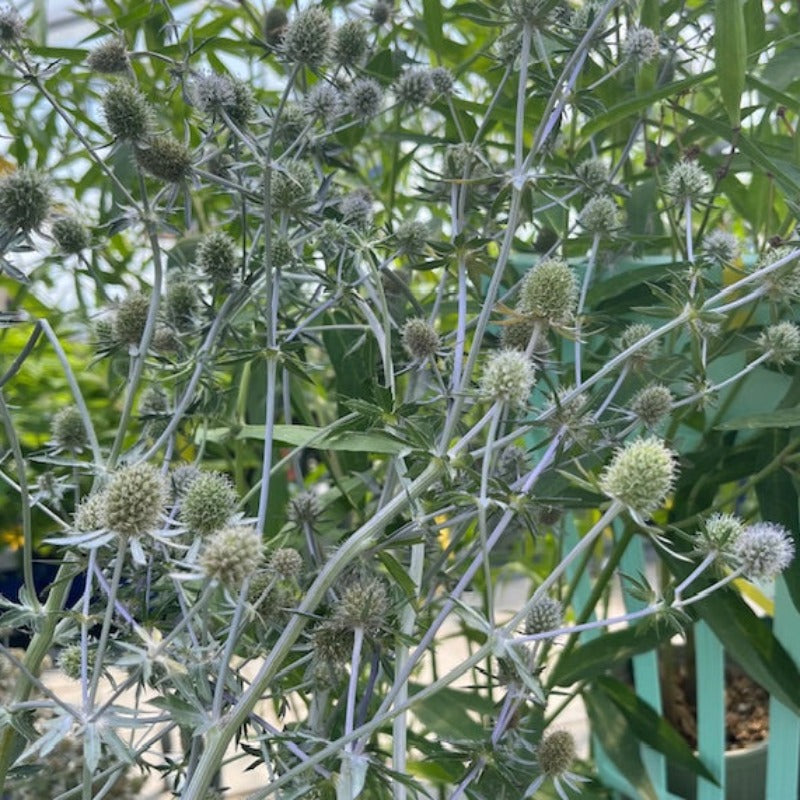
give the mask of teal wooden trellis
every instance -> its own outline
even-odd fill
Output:
[[[645,745],[641,745],[642,760],[659,800],[724,800],[732,796],[756,800],[764,796],[768,800],[793,800],[798,797],[798,777],[800,762],[800,718],[773,697],[770,702],[770,734],[766,760],[766,774],[752,767],[752,762],[735,773],[735,779],[726,774],[724,700],[724,653],[722,645],[706,624],[701,622],[695,626],[695,653],[697,682],[698,756],[718,781],[718,785],[698,777],[693,793],[673,794],[667,789],[667,766],[665,757]],[[800,617],[781,578],[777,583],[775,597],[774,634],[796,662],[800,664]],[[633,658],[634,681],[637,694],[659,713],[663,711],[656,652],[647,652]],[[638,798],[637,789],[616,769],[595,738],[592,744],[599,777],[606,786],[614,790],[619,798]],[[644,549],[640,537],[634,537],[627,546],[620,565],[623,572],[632,575],[645,572]],[[588,601],[592,589],[586,574],[568,573],[569,580],[577,580],[574,597],[577,608]],[[624,600],[628,612],[642,608],[642,601],[625,593]],[[578,541],[578,534],[573,526],[569,524],[564,545],[571,547]],[[599,629],[581,634],[584,641],[600,635]],[[736,794],[728,793],[728,782],[735,785]],[[615,536],[621,535],[621,525],[615,522]]]

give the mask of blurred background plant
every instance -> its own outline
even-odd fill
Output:
[[[191,2],[74,4],[67,15],[78,42],[48,34],[49,5],[0,9],[2,155],[0,185],[1,393],[0,528],[10,573],[0,627],[27,650],[11,683],[0,737],[0,774],[11,792],[39,791],[45,756],[80,748],[83,766],[57,797],[99,797],[143,771],[158,773],[178,797],[205,798],[232,742],[238,764],[262,771],[265,788],[252,797],[508,797],[606,793],[557,718],[578,693],[603,713],[630,711],[628,689],[604,674],[699,617],[765,688],[800,713],[800,675],[788,654],[742,599],[742,591],[768,611],[776,574],[794,604],[800,600],[800,572],[790,563],[797,534],[798,294],[797,8],[765,2],[569,3],[540,0],[392,5],[378,0],[371,5],[207,6]],[[643,711],[618,739],[596,726],[607,752],[646,797],[653,790],[630,742],[645,742],[698,773],[705,769],[685,745]],[[622,631],[578,643],[578,631],[608,626],[608,602],[630,542],[644,542],[655,570],[622,579],[644,604]],[[80,707],[62,704],[35,678],[47,653],[81,688]],[[442,624],[454,625],[467,657],[448,674],[439,667]],[[525,598],[515,609],[497,608],[498,587],[516,579]],[[156,746],[164,730],[178,730],[184,752],[167,759]],[[128,687],[146,687],[156,698],[124,710],[120,697]],[[722,528],[715,513],[737,515]]]

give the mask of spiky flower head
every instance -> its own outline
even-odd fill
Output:
[[[617,449],[611,462],[605,469],[601,477],[600,484],[601,490],[608,496],[621,502],[635,512],[647,516],[661,506],[672,488],[676,474],[675,453],[665,446],[661,440],[654,436],[630,442]]]
[[[116,343],[114,332],[113,318],[101,317],[94,322],[92,328],[92,343],[95,350],[100,353],[104,353],[113,349]]]
[[[371,17],[373,21],[377,26],[381,26],[387,23],[391,17],[392,11],[392,4],[383,0],[377,0],[373,5],[370,12]]]
[[[661,384],[652,384],[642,388],[632,398],[630,404],[630,411],[643,423],[649,427],[655,427],[669,416],[671,412],[673,400],[672,394],[667,387]]]
[[[145,388],[140,396],[138,406],[139,414],[144,417],[162,415],[166,413],[169,407],[168,397],[164,389],[159,385],[152,385]]]
[[[170,478],[174,493],[178,496],[183,496],[188,490],[190,486],[203,472],[196,466],[189,464],[182,464],[172,470]]]
[[[359,78],[354,81],[346,92],[345,103],[347,110],[357,119],[363,122],[376,115],[380,112],[384,94],[381,85],[372,78]]]
[[[117,37],[113,37],[101,43],[90,52],[86,62],[89,69],[102,74],[116,74],[129,72],[130,63],[127,48],[124,41]]]
[[[652,29],[645,27],[636,27],[629,30],[625,39],[622,44],[622,54],[624,59],[638,66],[648,63],[658,57],[660,48],[658,37]]]
[[[423,106],[429,99],[433,92],[433,84],[429,69],[423,68],[411,68],[404,71],[398,80],[394,88],[399,104],[414,107]]]
[[[645,323],[633,323],[625,328],[615,343],[619,352],[624,352],[629,348],[636,345],[653,332],[653,328]],[[637,349],[628,356],[629,362],[634,369],[640,369],[657,357],[660,348],[657,340],[652,340]]]
[[[706,171],[696,163],[692,161],[683,161],[674,165],[667,175],[664,185],[664,191],[669,195],[675,198],[676,202],[683,203],[687,200],[696,201],[709,192],[711,181],[710,177]]]
[[[498,473],[504,480],[509,481],[517,479],[525,472],[529,465],[529,460],[527,451],[522,447],[515,444],[511,444],[503,449],[498,459],[497,466]]]
[[[574,314],[578,295],[578,286],[574,271],[562,259],[544,259],[525,274],[520,288],[517,310],[521,313],[554,325],[568,324],[572,319]]]
[[[195,317],[200,301],[200,297],[196,285],[187,280],[179,279],[169,284],[164,302],[166,318],[179,330],[185,330],[193,326]]]
[[[600,235],[610,235],[620,227],[620,220],[619,211],[616,204],[612,198],[606,195],[600,195],[590,199],[581,211],[579,219],[581,225],[589,233]]]
[[[452,73],[446,67],[435,67],[429,71],[429,75],[433,90],[433,95],[438,96],[447,96],[452,93],[454,84],[454,78]]]
[[[577,178],[592,191],[598,191],[606,185],[609,179],[609,171],[605,162],[598,158],[588,158],[577,165],[576,172]]]
[[[793,560],[795,552],[795,545],[791,534],[780,525],[769,522],[759,522],[744,529],[736,540],[734,546],[734,556],[747,576],[756,580],[772,580],[787,568]]]
[[[288,24],[288,16],[284,8],[276,5],[269,9],[266,14],[264,24],[265,37],[268,44],[274,47],[281,43],[285,35]]]
[[[373,215],[373,200],[371,195],[366,189],[358,189],[343,197],[340,202],[339,207],[344,222],[354,227],[363,229],[369,226],[372,221]]]
[[[58,448],[73,451],[80,451],[87,444],[87,434],[81,413],[76,406],[66,406],[58,411],[51,420],[51,434],[54,442]]]
[[[0,43],[6,45],[18,42],[24,37],[26,30],[25,22],[17,10],[10,5],[0,6]]]
[[[333,53],[333,60],[338,65],[351,68],[359,66],[366,53],[368,45],[366,32],[360,20],[348,20],[337,29],[334,36]]]
[[[732,514],[715,513],[706,519],[698,533],[699,541],[695,549],[703,555],[714,552],[727,554],[731,552],[745,528],[742,520]]]
[[[726,231],[717,229],[711,232],[703,238],[702,255],[705,261],[713,265],[723,266],[732,263],[739,257],[740,251],[739,242],[736,236]]]
[[[64,216],[54,220],[51,226],[51,234],[60,250],[66,254],[77,254],[90,246],[90,236],[88,230],[76,216]]]
[[[0,178],[0,225],[5,231],[13,232],[18,230],[26,234],[40,227],[49,212],[52,196],[49,182],[41,172],[25,169],[20,169]]]
[[[531,635],[553,631],[559,629],[563,622],[563,609],[561,603],[557,600],[546,595],[539,598],[531,607],[527,615],[525,625],[525,633]]]
[[[800,353],[800,326],[790,322],[781,322],[770,326],[759,335],[758,345],[768,356],[768,361],[779,365],[794,362]]]
[[[225,285],[229,284],[237,268],[238,260],[236,243],[225,231],[217,230],[209,233],[202,237],[196,251],[196,260],[200,271],[216,284]]]
[[[547,421],[549,427],[554,433],[562,427],[567,429],[575,439],[584,439],[587,433],[595,431],[594,416],[587,411],[589,399],[586,393],[582,392],[574,394],[574,390],[569,387],[562,387],[558,390]]]
[[[82,655],[81,646],[77,644],[72,644],[63,648],[59,654],[57,660],[57,666],[67,677],[73,680],[79,680],[81,677],[81,671]]]
[[[194,104],[202,113],[210,115],[218,115],[233,103],[234,97],[232,82],[229,76],[212,72],[204,72],[197,75],[191,85],[191,97]]]
[[[167,501],[167,490],[166,483],[160,471],[149,464],[141,463],[122,468],[113,474],[104,493],[105,503],[105,527],[121,535],[141,535],[149,533],[157,527]]]
[[[191,173],[192,163],[191,155],[185,145],[173,137],[168,135],[162,136],[150,136],[136,147],[136,161],[143,171],[153,177],[168,183],[178,183],[187,179]]]
[[[268,567],[270,572],[285,580],[290,580],[297,579],[302,573],[304,565],[302,555],[294,548],[286,547],[275,550],[270,557]]]
[[[230,78],[233,91],[233,100],[225,109],[227,115],[234,124],[240,128],[244,128],[247,124],[252,116],[255,109],[255,102],[251,88],[245,81],[237,78]]]
[[[501,340],[504,348],[519,350],[525,352],[529,345],[532,337],[537,328],[537,324],[535,320],[527,317],[520,316],[512,319],[504,323],[501,330]]]
[[[138,345],[143,335],[148,317],[150,300],[146,295],[140,292],[131,292],[118,304],[113,321],[113,338],[117,343],[127,345]]]
[[[227,523],[235,510],[238,498],[235,490],[228,477],[219,472],[200,472],[184,491],[180,508],[180,520],[193,533],[207,535],[219,530]]]
[[[793,250],[788,247],[780,247],[769,251],[760,259],[757,265],[757,269],[765,268],[779,261],[783,262],[781,267],[768,273],[763,279],[767,297],[774,301],[789,301],[800,297],[800,256],[791,257]]]
[[[299,527],[305,524],[313,526],[317,521],[321,513],[321,506],[317,494],[311,491],[304,491],[299,494],[290,500],[287,509],[287,518],[292,522]]]
[[[291,242],[285,235],[275,234],[271,241],[271,248],[270,252],[272,267],[286,267],[296,262],[296,256],[294,248]]]
[[[410,219],[401,223],[395,231],[394,236],[398,252],[403,255],[413,257],[421,255],[427,246],[427,241],[429,234],[429,229],[426,223],[414,219]]]
[[[304,99],[303,106],[306,115],[326,126],[330,126],[342,110],[342,96],[336,87],[321,80],[312,87]]]
[[[571,733],[565,730],[558,730],[551,733],[544,735],[536,750],[537,763],[541,772],[547,777],[556,778],[568,772],[576,757],[576,748],[574,739]]]
[[[286,211],[295,211],[305,209],[312,199],[315,183],[314,173],[310,166],[304,162],[290,161],[286,166],[286,171],[274,171],[271,179],[272,205],[275,212]]]
[[[420,361],[435,355],[440,346],[440,338],[434,327],[426,320],[419,318],[413,318],[406,321],[403,327],[401,336],[404,349],[414,359]]]
[[[352,637],[351,632],[343,627],[339,619],[329,619],[323,621],[314,628],[311,639],[313,652],[318,659],[329,666],[342,665],[348,662],[352,653]]]
[[[137,88],[127,81],[121,80],[111,85],[106,92],[102,101],[103,111],[109,131],[117,139],[135,142],[141,140],[147,135],[152,117],[152,109],[146,98]]]
[[[362,628],[366,636],[375,636],[386,623],[390,605],[389,596],[385,582],[377,577],[354,578],[342,589],[339,601],[334,613],[334,621],[346,628]]]
[[[330,51],[333,37],[333,28],[329,15],[321,7],[313,6],[300,12],[289,24],[283,40],[283,52],[288,61],[314,69],[318,69],[325,61]]]
[[[543,26],[547,21],[553,4],[547,0],[508,0],[509,11],[514,21],[536,28]]]
[[[523,353],[510,349],[496,352],[491,355],[484,369],[479,391],[483,397],[492,401],[500,401],[508,404],[513,407],[524,407],[528,402],[535,378],[535,372],[533,366]]]
[[[74,514],[73,527],[76,531],[83,532],[90,532],[102,529],[105,525],[105,516],[106,500],[104,491],[96,491],[83,499],[77,507]]]
[[[287,102],[283,107],[281,114],[277,118],[273,116],[272,123],[276,130],[275,136],[277,142],[285,146],[291,145],[299,140],[304,133],[308,122],[303,106],[297,103]]]
[[[229,588],[236,590],[240,589],[246,580],[256,573],[263,560],[263,551],[261,537],[254,528],[245,526],[234,526],[222,529],[208,539],[202,552],[200,560],[204,573],[210,578],[217,580]]]

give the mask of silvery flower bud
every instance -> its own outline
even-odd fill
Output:
[[[165,313],[168,320],[179,330],[187,330],[193,326],[195,317],[200,301],[200,297],[196,285],[187,280],[179,279],[168,285],[165,301]]]
[[[106,74],[116,74],[129,72],[130,64],[129,57],[125,42],[114,36],[101,43],[90,52],[87,58],[87,67],[95,72]]]
[[[140,292],[130,292],[117,306],[113,321],[113,337],[117,343],[125,345],[138,345],[143,335],[148,317],[150,300],[147,296]]]
[[[406,70],[400,77],[395,87],[395,93],[400,104],[415,107],[424,105],[430,97],[433,91],[433,83],[428,69],[420,68],[412,68]]]
[[[606,185],[609,179],[609,171],[605,162],[598,158],[588,158],[580,163],[576,168],[576,174],[579,180],[588,188],[593,191],[598,191]]]
[[[711,185],[710,175],[697,164],[691,161],[683,161],[674,165],[667,175],[664,185],[664,191],[669,195],[673,196],[677,202],[683,203],[687,200],[695,201],[708,193]]]
[[[637,67],[644,64],[648,63],[658,57],[660,48],[658,38],[654,31],[646,27],[636,27],[629,30],[622,44],[622,54],[624,59],[631,62]]]
[[[224,528],[208,539],[202,552],[200,560],[204,573],[210,578],[215,579],[230,588],[236,590],[240,589],[246,580],[255,574],[263,561],[263,551],[261,537],[253,527],[237,526]]]
[[[0,43],[6,45],[21,41],[25,34],[26,30],[25,22],[17,10],[10,6],[4,6],[0,8]]]
[[[653,331],[652,327],[644,323],[634,323],[626,327],[615,343],[619,352],[623,352],[638,343]],[[629,362],[634,369],[640,369],[646,365],[658,355],[660,348],[657,340],[652,340],[629,355]]]
[[[492,401],[501,401],[513,407],[524,407],[528,402],[535,379],[535,371],[529,360],[520,352],[516,350],[502,350],[491,355],[484,369],[480,385],[480,392],[483,397]]]
[[[310,90],[304,100],[303,106],[306,114],[326,126],[330,125],[342,111],[342,98],[338,90],[330,84],[320,81]]]
[[[654,437],[632,441],[617,449],[611,462],[605,469],[600,480],[601,490],[608,496],[621,502],[635,512],[645,515],[650,514],[661,506],[672,488],[676,475],[675,454],[664,445],[662,441]]]
[[[73,524],[73,528],[79,532],[90,532],[99,530],[105,527],[105,516],[106,500],[104,491],[96,491],[82,500],[75,510]]]
[[[167,491],[165,481],[159,470],[148,464],[142,463],[121,468],[113,474],[103,495],[105,501],[104,526],[121,535],[138,535],[150,533],[157,527],[167,501]]]
[[[768,361],[779,365],[794,362],[800,353],[800,326],[790,322],[782,322],[770,326],[759,335],[758,344],[764,353],[768,354]]]
[[[561,259],[546,259],[534,266],[525,276],[520,287],[517,310],[521,313],[554,325],[564,325],[572,320],[576,306],[578,294],[578,286],[574,271]]]
[[[348,20],[334,33],[333,56],[334,62],[338,65],[351,68],[359,66],[366,53],[368,45],[366,32],[360,20]]]
[[[704,521],[698,536],[701,542],[696,549],[705,554],[713,551],[721,553],[731,553],[737,541],[744,530],[745,526],[739,518],[730,514],[714,513]]]
[[[191,175],[192,161],[191,156],[185,145],[171,136],[152,136],[138,144],[135,152],[137,164],[146,173],[155,178],[168,183],[178,183],[187,179]]]
[[[448,96],[453,92],[454,78],[451,72],[447,68],[441,67],[435,67],[429,71],[429,74],[433,89],[433,94],[437,96]]]
[[[66,406],[58,411],[54,416],[51,422],[51,435],[56,446],[62,449],[73,451],[80,451],[86,444],[88,439],[82,416],[77,406]]]
[[[392,5],[384,0],[377,0],[372,7],[370,14],[374,23],[379,26],[386,24],[391,17],[392,11]]]
[[[10,173],[0,179],[0,226],[4,231],[14,232],[18,230],[26,234],[39,228],[44,221],[50,209],[52,195],[49,182],[42,173],[22,168]]]
[[[565,730],[558,730],[543,736],[536,750],[536,758],[540,771],[546,776],[552,778],[558,777],[569,771],[576,757],[576,748],[574,739],[571,733]]]
[[[70,255],[79,253],[90,246],[90,238],[88,230],[76,216],[65,216],[54,220],[51,226],[51,234],[60,250],[64,253]]]
[[[207,535],[222,528],[228,521],[235,510],[238,499],[236,492],[227,476],[217,472],[201,472],[191,482],[184,492],[181,502],[179,517],[182,523],[193,533]]]
[[[426,223],[411,219],[403,222],[398,226],[394,233],[394,237],[398,252],[402,255],[406,255],[410,257],[416,257],[423,253],[427,245],[427,240],[429,233],[429,229]]]
[[[440,338],[434,327],[424,319],[413,318],[406,321],[402,330],[402,344],[407,353],[414,359],[420,361],[435,355],[440,346]]]
[[[299,526],[306,524],[313,526],[317,521],[321,513],[321,508],[317,494],[311,491],[304,491],[299,494],[290,500],[287,509],[287,518],[296,525]]]
[[[196,260],[199,268],[212,282],[222,285],[227,285],[231,282],[238,264],[237,243],[223,231],[213,231],[202,237],[196,251]]]
[[[734,555],[748,577],[757,580],[772,580],[787,568],[794,558],[795,546],[791,534],[778,524],[767,522],[759,522],[744,529],[736,540],[734,546]]]
[[[363,122],[376,115],[380,112],[383,99],[383,90],[378,82],[370,78],[357,78],[347,90],[345,97],[345,105],[350,114],[357,119]]]
[[[630,411],[643,423],[649,427],[654,427],[667,418],[671,412],[673,399],[672,395],[668,388],[660,384],[651,384],[638,391],[630,401]]]
[[[609,235],[616,231],[620,226],[619,210],[611,197],[604,195],[599,195],[589,200],[584,207],[579,216],[580,223],[587,232],[599,235]]]
[[[294,548],[289,547],[277,549],[273,552],[269,561],[269,571],[285,580],[290,580],[297,579],[301,574],[304,566],[302,555]]]
[[[703,259],[713,265],[722,266],[733,263],[739,257],[740,251],[738,239],[732,234],[726,231],[720,230],[715,230],[706,235],[703,240],[702,249]]]
[[[375,636],[387,622],[390,605],[388,592],[385,583],[379,578],[372,577],[356,579],[347,584],[341,592],[338,604],[334,613],[334,621],[343,627],[355,629],[362,628],[367,636]]]
[[[525,633],[531,635],[553,631],[559,629],[563,623],[563,609],[561,603],[557,600],[548,596],[541,596],[531,607],[526,618]]]
[[[152,110],[145,96],[132,84],[124,80],[115,83],[109,87],[105,94],[102,102],[103,110],[109,132],[117,139],[136,142],[144,138],[149,130],[152,117]]]
[[[272,207],[275,212],[305,210],[312,198],[315,184],[315,176],[310,166],[303,162],[291,161],[286,166],[286,171],[274,171],[271,178]]]
[[[325,62],[331,48],[333,33],[333,28],[329,15],[320,7],[312,6],[300,12],[289,24],[283,39],[283,52],[287,60],[316,70]]]

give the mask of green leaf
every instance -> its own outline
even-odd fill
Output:
[[[662,639],[660,632],[654,627],[647,627],[639,625],[608,633],[579,645],[566,657],[559,661],[550,680],[551,685],[568,686],[582,680],[591,680],[603,673],[630,660],[632,656],[654,649]]]
[[[593,684],[593,689],[603,692],[622,712],[636,737],[643,742],[664,755],[671,761],[708,780],[717,783],[713,775],[693,753],[686,741],[671,724],[652,707],[638,696],[632,688],[610,677],[600,677]]]
[[[584,692],[583,697],[593,732],[611,761],[637,791],[637,796],[646,800],[657,800],[658,796],[641,759],[639,739],[634,735],[626,717],[600,688]]]
[[[792,408],[785,408],[774,411],[740,417],[721,423],[715,426],[717,430],[752,430],[770,428],[791,428],[800,426],[800,406]]]
[[[378,557],[393,579],[399,586],[407,598],[409,602],[415,602],[417,594],[416,588],[414,583],[399,561],[386,551],[382,551],[378,553]]]
[[[313,426],[276,424],[273,435],[275,443],[304,447],[359,453],[377,453],[395,455],[408,450],[407,446],[388,435],[377,432],[373,433],[365,433],[352,431],[332,432]],[[264,440],[264,425],[244,425],[238,432],[234,438]],[[209,432],[209,440],[213,432]]]
[[[747,46],[743,0],[715,0],[715,62],[718,84],[723,105],[727,111],[732,127],[738,128],[741,121],[740,103],[744,88],[747,65]]]
[[[429,44],[435,52],[442,53],[443,41],[443,18],[441,5],[439,0],[423,0],[423,18],[425,25]]]
[[[491,714],[493,705],[490,701],[475,694],[449,688],[446,688],[427,698],[422,702],[414,705],[414,715],[424,727],[441,738],[452,741],[481,741],[486,733],[483,725],[470,715],[468,711],[481,715]],[[415,692],[420,691],[423,687],[419,685],[412,685],[412,700]]]

